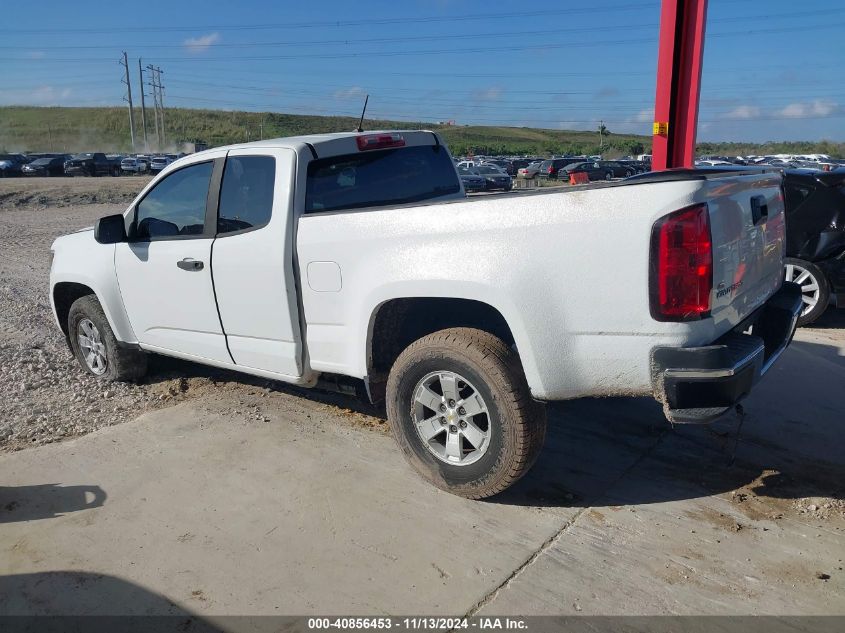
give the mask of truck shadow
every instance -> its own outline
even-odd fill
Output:
[[[107,497],[106,493],[101,487],[94,485],[63,486],[59,484],[41,484],[26,486],[0,486],[0,524],[60,517],[68,513],[99,507],[103,505]]]
[[[80,630],[121,631],[172,631],[215,632],[224,630],[205,619],[192,614],[165,597],[126,580],[105,574],[75,571],[49,571],[40,573],[14,574],[0,577],[0,616],[18,616],[4,622],[4,631]],[[55,616],[54,620],[43,616]]]
[[[845,426],[840,403],[845,361],[835,346],[797,340],[744,404],[746,414],[737,443],[737,417],[733,412],[711,425],[678,425],[672,428],[664,419],[660,405],[651,398],[597,398],[549,404],[546,444],[534,468],[524,479],[489,502],[528,506],[557,506],[568,507],[656,503],[701,497],[741,490],[773,499],[798,499],[813,497],[835,500],[845,499],[845,456],[838,451]],[[297,388],[286,384],[156,356],[148,382],[202,376],[297,396],[383,419],[384,409],[342,394]]]
[[[840,449],[845,425],[840,396],[845,372],[837,347],[796,340],[780,362],[743,403],[745,415],[737,442],[738,416],[733,412],[711,425],[678,425],[673,428],[663,419],[660,404],[649,398],[586,399],[550,404],[548,432],[545,447],[532,471],[512,488],[491,500],[497,503],[537,506],[591,506],[659,503],[737,491],[773,502],[812,498],[831,504],[835,513],[845,508],[845,458]],[[835,367],[821,359],[835,360]]]
[[[809,330],[818,329],[836,329],[845,328],[845,309],[839,309],[834,306],[830,306],[818,319],[805,328]]]

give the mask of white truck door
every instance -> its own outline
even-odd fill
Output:
[[[296,156],[292,150],[268,148],[234,149],[228,152],[220,190],[216,238],[212,250],[212,269],[220,317],[232,357],[237,365],[294,377],[303,375],[303,355],[294,267],[294,248],[293,199]]]
[[[211,274],[211,249],[216,228],[216,193],[210,185],[222,169],[222,151],[216,164],[214,159],[188,165],[169,174],[146,193],[134,207],[129,242],[116,245],[115,266],[120,291],[130,322],[143,347],[177,355],[232,364],[217,311]]]

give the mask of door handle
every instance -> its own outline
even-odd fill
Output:
[[[768,208],[765,196],[761,195],[751,197],[752,221],[755,226],[768,217]]]
[[[181,269],[189,271],[198,271],[204,269],[204,263],[200,261],[189,258],[185,258],[179,261],[175,264]]]

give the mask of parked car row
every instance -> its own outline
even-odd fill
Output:
[[[156,173],[184,154],[136,155],[125,156],[98,152],[77,153],[79,154],[55,153],[32,153],[28,154],[16,153],[0,154],[0,177],[38,176],[43,177],[72,176],[119,176],[123,174],[135,174]]]
[[[800,155],[779,154],[761,156],[753,155],[732,157],[711,155],[698,157],[695,161],[695,167],[712,167],[730,165],[765,166],[773,166],[788,169],[800,168],[821,171],[830,171],[845,166],[845,159],[832,158],[824,154],[812,154]]]
[[[468,192],[491,191],[495,190],[510,191],[513,187],[513,182],[512,177],[499,167],[493,164],[469,165],[460,163],[457,167],[458,173],[464,186],[464,190]]]

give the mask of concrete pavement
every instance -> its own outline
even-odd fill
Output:
[[[647,399],[602,399],[557,404],[551,410],[548,443],[535,469],[513,489],[488,502],[469,502],[428,487],[407,467],[376,419],[359,425],[360,416],[279,387],[267,390],[248,384],[236,391],[208,389],[199,397],[74,440],[0,456],[0,614],[434,614],[845,614],[845,520],[843,516],[845,343],[839,314],[827,319],[830,327],[802,331],[785,357],[749,399],[736,464],[728,466],[737,421],[732,418],[708,427],[668,428],[656,403]]]

